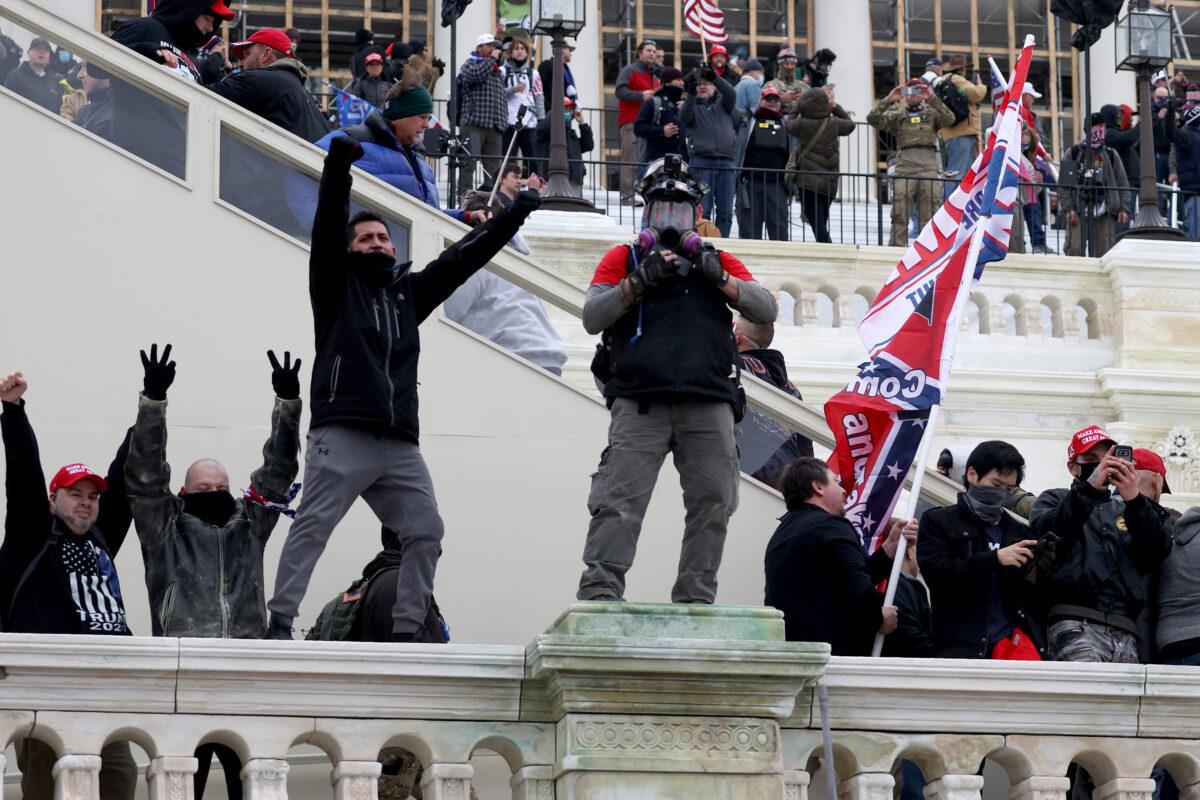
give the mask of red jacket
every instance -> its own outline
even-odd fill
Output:
[[[642,92],[648,89],[658,89],[661,85],[660,81],[640,59],[634,61],[623,69],[618,77],[615,93],[619,101],[619,125],[635,122],[644,99]]]

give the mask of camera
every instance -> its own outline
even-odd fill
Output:
[[[1134,463],[1133,452],[1133,448],[1128,445],[1115,445],[1112,451],[1112,454],[1114,458],[1125,461],[1130,463]]]
[[[906,86],[901,88],[901,94],[904,96],[916,96],[920,94],[920,89],[916,86]]]

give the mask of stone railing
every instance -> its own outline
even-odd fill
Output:
[[[115,741],[133,741],[150,757],[145,773],[151,800],[190,799],[196,746],[217,741],[234,749],[242,760],[244,790],[249,800],[287,800],[288,750],[299,743],[315,746],[328,756],[336,800],[374,800],[383,748],[411,749],[423,765],[422,795],[431,800],[467,799],[476,749],[499,753],[511,771],[510,797],[528,800],[623,798],[732,798],[758,800],[828,799],[816,684],[828,687],[836,793],[840,800],[890,800],[900,759],[919,766],[927,800],[1064,800],[1072,761],[1088,771],[1097,800],[1150,800],[1155,766],[1168,772],[1188,800],[1200,794],[1200,672],[1185,667],[945,660],[828,659],[826,645],[782,642],[782,618],[770,609],[593,603],[575,605],[524,649],[499,646],[404,646],[334,643],[0,636],[0,744],[32,737],[54,748],[59,800],[97,800],[101,747]]]

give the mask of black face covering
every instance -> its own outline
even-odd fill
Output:
[[[184,512],[192,515],[213,526],[222,527],[229,521],[236,511],[236,501],[228,491],[210,491],[208,492],[186,493],[182,495]]]
[[[1083,463],[1076,461],[1076,465],[1079,469],[1079,479],[1085,482],[1088,482],[1095,471],[1095,470],[1099,463]]]
[[[396,279],[396,266],[394,256],[387,253],[371,253],[349,252],[347,256],[348,266],[363,277],[374,286],[379,287],[387,286]]]
[[[662,87],[661,91],[663,95],[669,102],[676,103],[681,99],[684,91],[682,87],[669,85]]]
[[[974,484],[968,487],[966,494],[966,502],[975,515],[986,524],[993,525],[1000,521],[1003,511],[1004,503],[1008,496],[1008,492],[1003,488]]]

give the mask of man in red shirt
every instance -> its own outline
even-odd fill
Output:
[[[643,102],[652,97],[661,84],[656,72],[658,61],[658,48],[656,42],[647,40],[640,43],[636,52],[637,59],[625,67],[618,76],[615,91],[619,104],[619,124],[621,147],[620,190],[622,204],[634,204],[634,185],[638,159],[634,126]]]
[[[740,361],[733,333],[731,307],[756,322],[772,323],[778,313],[775,299],[732,254],[716,250],[695,234],[696,204],[707,188],[692,178],[679,156],[673,155],[651,164],[639,186],[646,203],[642,230],[636,242],[615,247],[600,261],[585,301],[582,323],[590,334],[604,333],[592,367],[611,411],[609,438],[593,480],[588,505],[591,518],[584,554],[585,568],[577,595],[580,600],[621,600],[644,515],[663,461],[670,452],[680,474],[686,517],[678,576],[671,595],[673,602],[713,603],[728,520],[736,508],[739,468],[734,429],[744,410]]]

